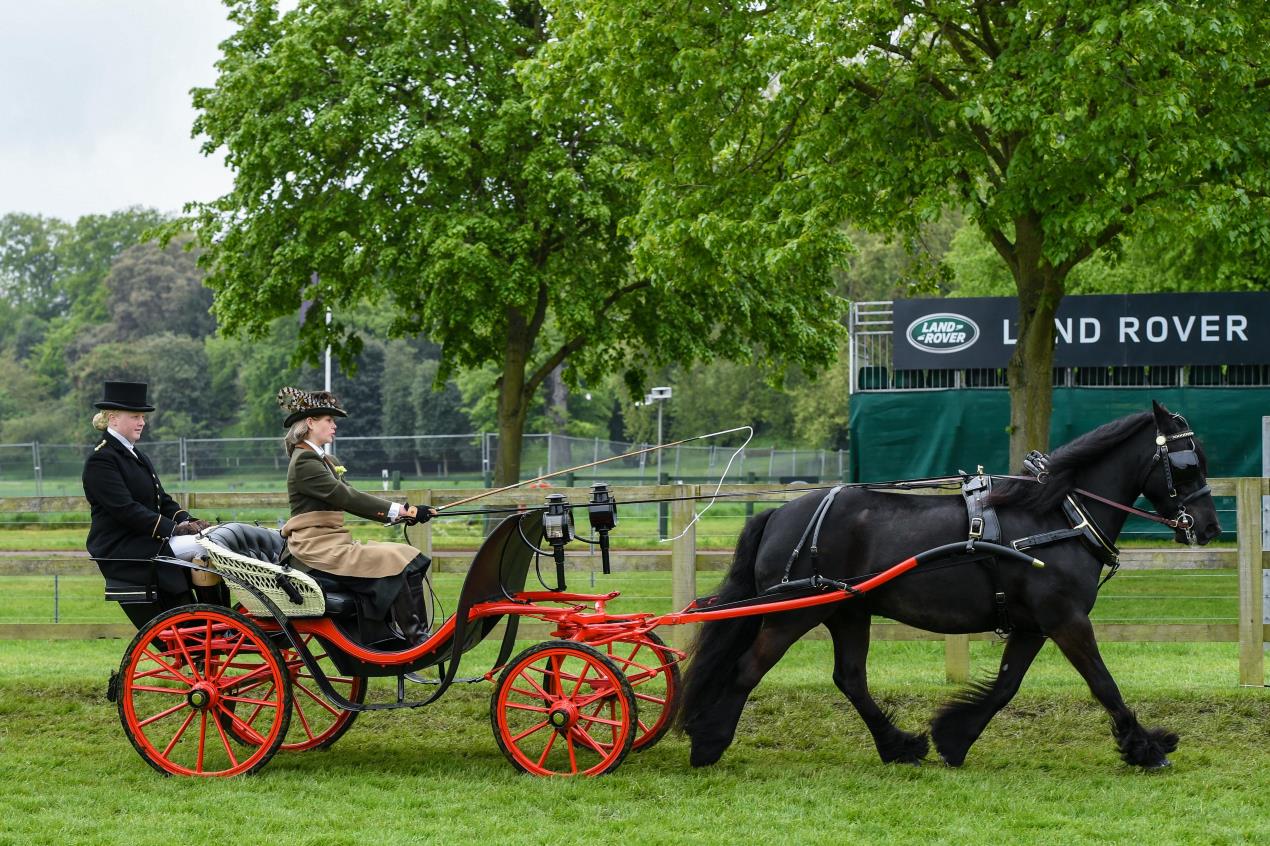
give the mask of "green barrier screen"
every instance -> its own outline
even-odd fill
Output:
[[[948,475],[960,470],[973,472],[979,464],[992,473],[1006,473],[1019,469],[1008,467],[1009,392],[1005,390],[950,390],[936,391],[859,392],[850,396],[850,481],[878,481]],[[1150,410],[1154,398],[1173,412],[1183,414],[1203,442],[1211,477],[1261,476],[1261,418],[1270,414],[1270,388],[1212,388],[1178,387],[1137,389],[1055,388],[1049,451],[1102,424],[1132,413]]]

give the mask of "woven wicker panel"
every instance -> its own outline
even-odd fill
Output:
[[[197,541],[206,551],[206,567],[218,572],[230,574],[260,591],[276,604],[286,617],[315,617],[325,615],[325,601],[323,592],[313,579],[306,574],[293,569],[287,570],[284,574],[299,591],[303,602],[297,606],[277,583],[277,576],[284,572],[280,566],[237,554],[203,537]],[[255,616],[272,617],[271,612],[258,600],[246,591],[234,590],[234,598]]]

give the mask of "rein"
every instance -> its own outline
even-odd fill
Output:
[[[1154,512],[1150,512],[1116,502],[1102,496],[1081,488],[1073,488],[1074,492],[1130,514],[1176,529],[1186,529],[1193,525],[1193,518],[1183,510],[1175,518],[1166,518]]]
[[[1184,496],[1178,494],[1173,478],[1172,468],[1184,469],[1198,464],[1194,442],[1195,433],[1189,428],[1166,436],[1158,431],[1155,438],[1155,452],[1152,458],[1153,465],[1158,464],[1162,466],[1170,500],[1177,500],[1177,512],[1170,518],[1117,502],[1082,488],[1073,488],[1073,492],[1121,511],[1184,532],[1189,543],[1194,543],[1194,518],[1186,510],[1186,504],[1212,492],[1210,486],[1206,484],[1195,491]],[[1037,483],[1046,483],[1048,476],[1048,455],[1037,451],[1031,451],[1024,460],[1024,467],[1032,476]],[[1168,448],[1169,442],[1190,438],[1191,444],[1190,449],[1171,452]],[[1186,426],[1185,420],[1174,414],[1174,418]]]

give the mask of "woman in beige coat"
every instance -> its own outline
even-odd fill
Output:
[[[336,418],[348,416],[335,396],[327,392],[308,392],[293,388],[282,388],[277,400],[287,415],[283,424],[288,430],[284,440],[289,457],[287,484],[291,517],[283,527],[290,563],[357,595],[362,641],[369,643],[383,639],[385,624],[388,634],[415,645],[424,639],[422,580],[430,560],[407,544],[353,540],[344,523],[344,512],[388,524],[409,520],[424,522],[436,513],[432,509],[391,502],[357,490],[342,480],[342,469],[324,449],[335,439]]]

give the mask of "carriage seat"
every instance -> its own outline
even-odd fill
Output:
[[[248,523],[227,523],[215,526],[203,532],[204,537],[235,553],[261,561],[278,564],[286,543],[279,532]]]
[[[353,594],[341,590],[338,584],[315,573],[284,567],[279,563],[285,549],[285,541],[278,531],[246,523],[227,523],[210,528],[198,536],[197,541],[205,550],[205,564],[210,570],[228,574],[262,592],[288,617],[349,616],[356,612],[356,604]],[[251,614],[258,616],[273,616],[265,605],[247,591],[236,591],[236,597]],[[282,584],[284,578],[298,594],[300,602],[295,601]]]

